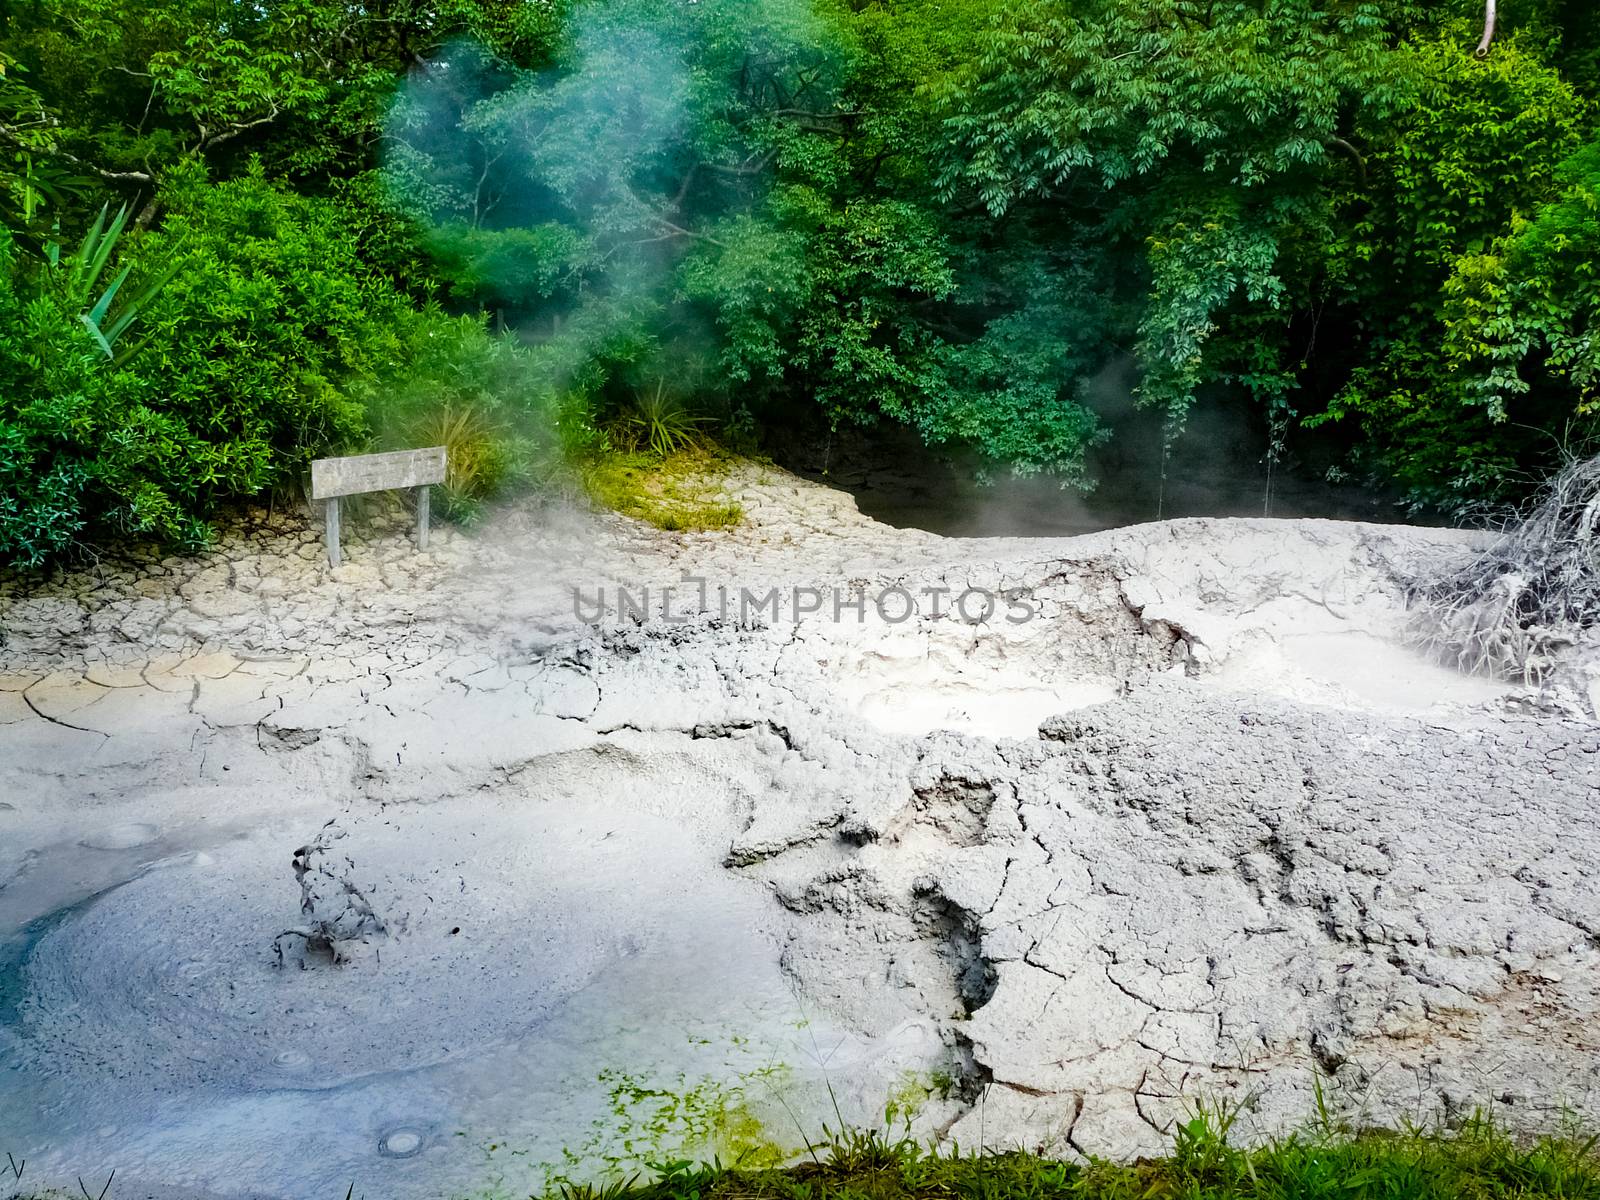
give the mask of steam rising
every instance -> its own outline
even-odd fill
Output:
[[[594,384],[582,375],[596,361],[681,374],[708,360],[713,339],[703,319],[682,303],[673,276],[687,255],[726,248],[718,232],[761,197],[761,171],[774,159],[774,126],[757,112],[767,82],[792,61],[811,60],[817,80],[828,73],[819,25],[804,6],[765,0],[656,4],[606,0],[575,10],[552,64],[536,71],[512,66],[478,42],[459,40],[413,72],[388,117],[385,174],[393,195],[428,227],[430,244],[458,302],[485,307],[537,346],[559,386]]]

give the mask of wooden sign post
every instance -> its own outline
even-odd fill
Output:
[[[383,490],[416,488],[417,537],[419,550],[428,547],[430,508],[429,486],[443,483],[446,477],[447,452],[444,446],[424,449],[315,460],[312,464],[312,499],[324,501],[326,536],[330,566],[338,567],[342,560],[340,545],[340,497]]]

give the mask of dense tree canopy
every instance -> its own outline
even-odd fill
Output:
[[[110,529],[197,541],[215,504],[293,481],[309,456],[329,448],[414,440],[445,416],[493,449],[496,478],[526,472],[543,451],[594,452],[613,415],[651,394],[739,428],[810,412],[836,425],[897,422],[998,464],[1082,480],[1086,451],[1107,434],[1086,389],[1110,366],[1136,363],[1139,398],[1178,431],[1198,395],[1248,396],[1284,445],[1316,446],[1338,469],[1398,485],[1414,503],[1450,507],[1508,494],[1558,450],[1600,430],[1597,252],[1600,248],[1599,31],[1585,0],[1507,2],[1487,53],[1478,56],[1482,6],[1468,0],[346,0],[17,0],[0,19],[0,422],[0,558],[33,563]],[[97,214],[124,206],[126,229],[87,245]],[[119,348],[96,339],[124,317]]]

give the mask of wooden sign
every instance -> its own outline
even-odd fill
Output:
[[[312,500],[321,500],[375,491],[418,487],[443,483],[446,477],[446,447],[440,447],[315,460],[312,464]]]
[[[338,567],[342,560],[340,541],[340,497],[376,491],[406,488],[416,488],[417,533],[419,550],[428,547],[430,504],[429,485],[444,483],[446,476],[447,452],[444,446],[423,449],[314,460],[312,464],[312,499],[324,501],[326,536],[330,566]]]

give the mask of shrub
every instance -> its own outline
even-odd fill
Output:
[[[31,566],[99,534],[139,534],[189,546],[207,539],[206,519],[219,503],[298,482],[303,466],[320,454],[382,446],[448,445],[452,458],[442,511],[460,517],[510,482],[550,473],[554,439],[532,355],[488,331],[481,316],[450,317],[431,305],[416,310],[388,279],[359,259],[352,215],[337,202],[284,192],[255,168],[237,180],[211,185],[195,170],[173,183],[167,224],[119,250],[123,259],[101,270],[102,282],[131,274],[122,295],[159,283],[111,359],[79,311],[82,290],[53,286],[52,273],[68,270],[26,257],[6,239],[0,255],[0,559]]]
[[[147,401],[147,391],[138,375],[108,359],[68,294],[50,285],[47,265],[26,260],[7,237],[0,238],[0,561],[33,567],[70,546],[88,528],[99,525],[117,533],[153,535],[186,544],[204,540],[204,530],[191,515],[206,478],[219,471],[233,448],[208,443],[180,420]]]
[[[700,426],[704,424],[704,419],[688,412],[680,402],[666,393],[664,381],[658,381],[654,386],[636,392],[634,403],[620,414],[613,424],[612,438],[621,448],[631,451],[648,448],[649,452],[663,459],[680,451],[693,448],[701,442]]]
[[[149,237],[140,251],[157,258],[179,254],[181,267],[148,312],[149,340],[136,365],[164,410],[178,415],[210,440],[239,442],[253,451],[213,481],[225,495],[247,495],[278,482],[320,452],[360,445],[366,434],[365,413],[353,392],[398,365],[404,347],[397,331],[411,308],[387,280],[358,259],[352,231],[333,202],[286,193],[268,181],[257,166],[239,179],[209,186],[197,174],[180,180],[171,197],[173,211],[162,231]]]
[[[530,353],[511,339],[491,333],[481,316],[449,316],[432,305],[402,314],[394,326],[399,348],[393,361],[357,389],[380,449],[446,445],[449,474],[441,495],[441,513],[455,519],[471,518],[483,502],[515,485],[547,484],[560,463],[555,396]]]
[[[178,181],[167,226],[122,249],[128,259],[109,278],[160,283],[111,358],[76,308],[84,297],[51,281],[56,267],[22,258],[8,243],[0,273],[0,480],[0,559],[34,566],[86,536],[139,534],[192,546],[207,539],[205,520],[218,503],[287,481],[315,453],[362,443],[367,421],[351,384],[395,369],[403,347],[394,330],[411,308],[355,258],[334,205],[278,191],[258,172],[212,187],[195,173]]]

